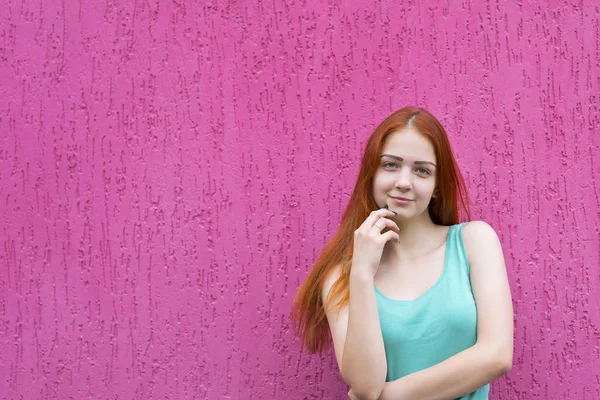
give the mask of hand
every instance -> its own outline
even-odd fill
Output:
[[[369,278],[373,278],[377,272],[385,244],[391,240],[399,241],[399,229],[395,222],[387,218],[397,214],[387,208],[383,208],[372,212],[358,229],[354,233],[354,241],[352,265],[352,272],[355,274],[363,274]],[[392,229],[384,233],[381,231],[387,227]]]

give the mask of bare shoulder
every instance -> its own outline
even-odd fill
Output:
[[[484,221],[478,220],[466,223],[462,230],[462,236],[465,249],[469,261],[479,260],[486,257],[486,254],[489,254],[490,250],[494,252],[501,251],[501,245],[497,234],[493,227]]]
[[[487,235],[497,235],[494,229],[491,225],[484,221],[480,220],[470,221],[470,222],[466,223],[463,229],[463,236],[469,233],[473,236],[482,234]]]
[[[341,274],[341,269],[342,269],[341,265],[335,265],[329,272],[327,276],[323,282],[321,289],[321,294],[323,301],[325,304],[330,300],[336,300],[334,299],[328,299],[330,291],[335,283],[339,278]]]
[[[489,244],[490,242],[494,242],[498,241],[498,236],[494,228],[485,221],[478,220],[466,223],[462,230],[463,241],[466,247],[476,247],[483,243]]]

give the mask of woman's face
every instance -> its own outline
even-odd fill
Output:
[[[388,205],[389,209],[399,213],[396,218],[409,219],[420,215],[427,210],[436,186],[436,159],[433,145],[428,139],[413,128],[405,128],[388,135],[382,150],[379,167],[375,174],[373,184],[374,198],[379,206]]]

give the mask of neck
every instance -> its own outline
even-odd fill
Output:
[[[393,219],[400,229],[399,235],[400,243],[389,241],[384,248],[382,256],[382,261],[396,260],[417,257],[428,250],[428,248],[439,245],[438,238],[440,231],[440,226],[434,224],[426,210],[420,217],[415,218],[408,220]]]

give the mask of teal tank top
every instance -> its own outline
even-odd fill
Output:
[[[375,287],[377,305],[387,362],[387,372],[386,381],[394,381],[404,376],[432,366],[474,345],[476,341],[476,306],[472,292],[470,280],[470,271],[465,251],[461,232],[465,223],[450,226],[447,237],[444,268],[441,277],[428,291],[414,300],[408,301],[392,299],[384,295]],[[489,384],[459,399],[474,400],[488,399]]]

